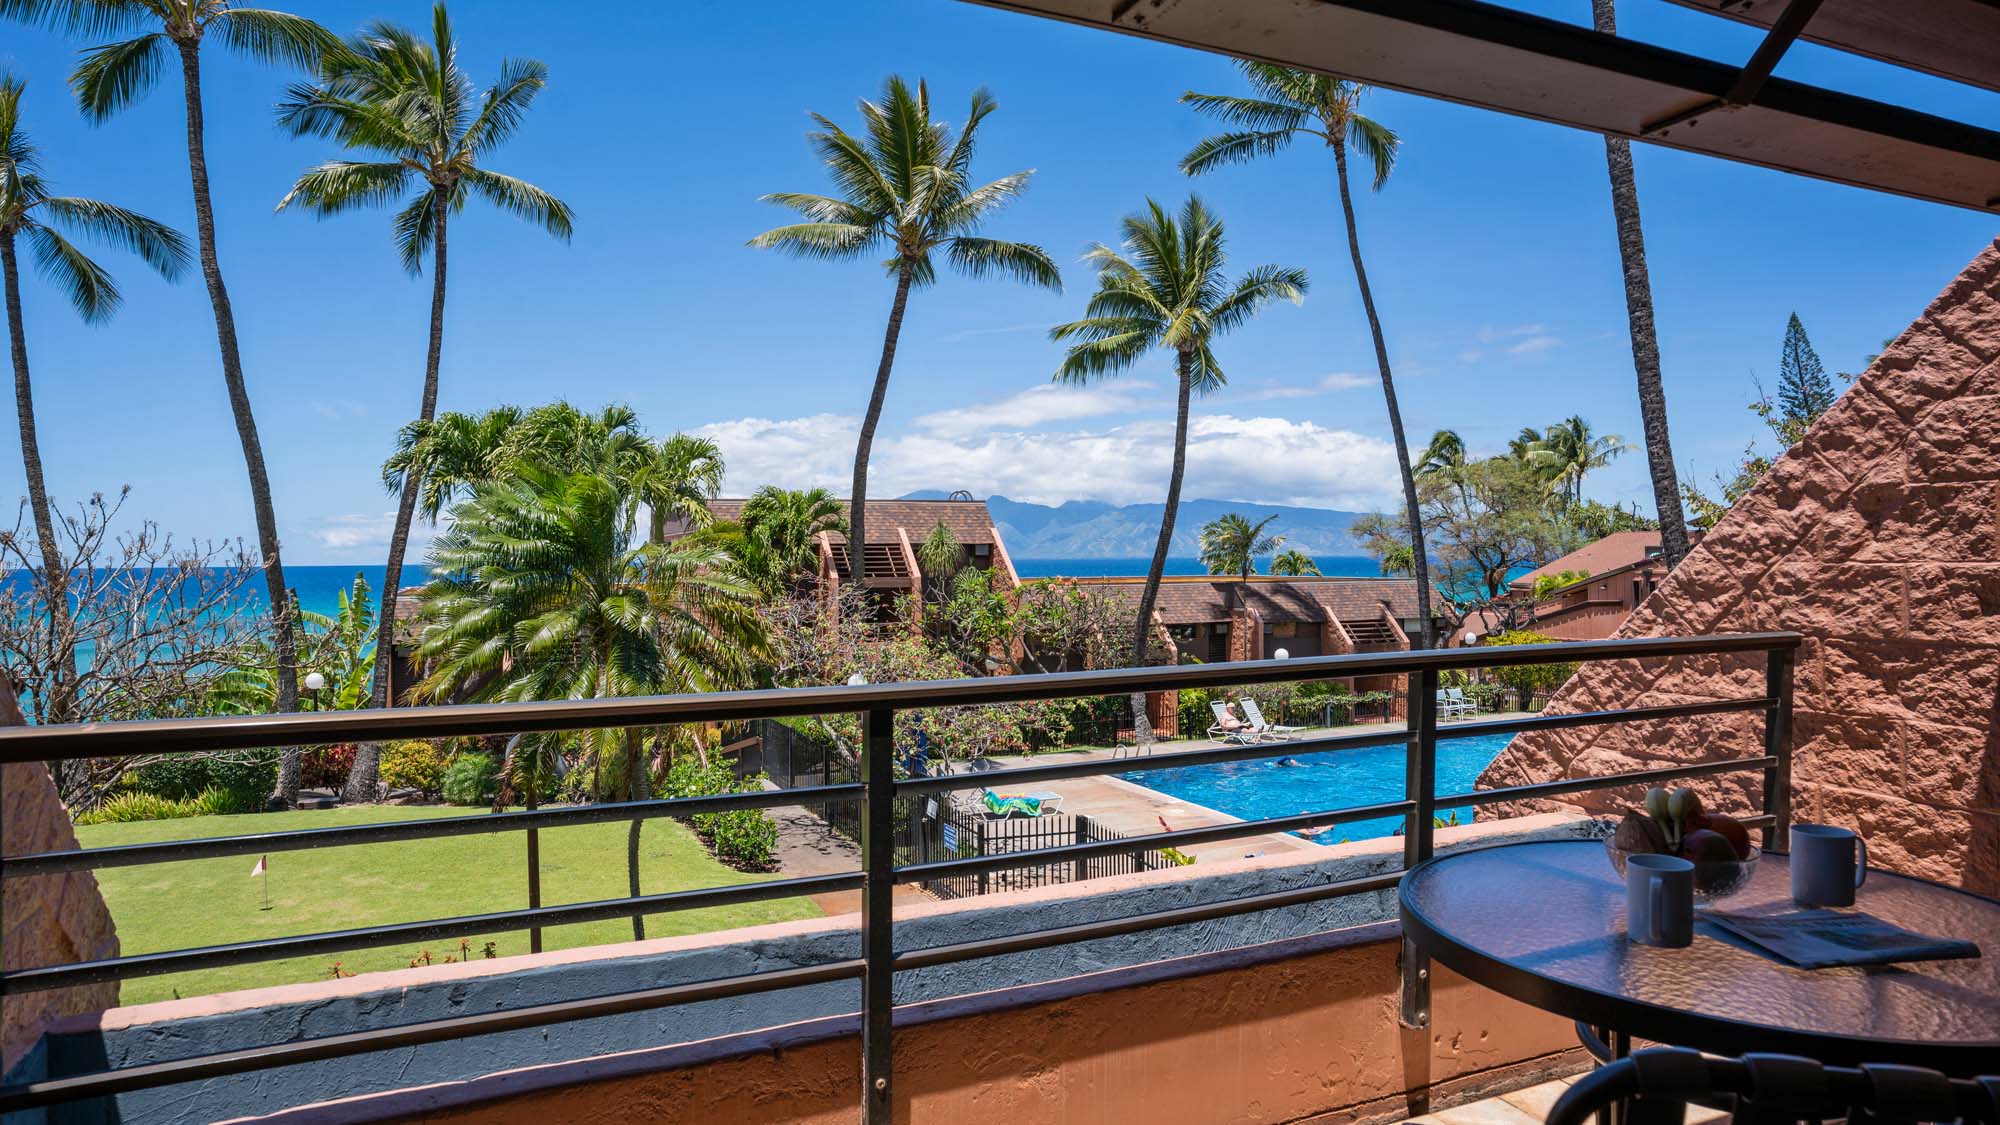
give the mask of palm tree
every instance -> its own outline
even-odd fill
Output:
[[[183,238],[172,229],[143,215],[94,199],[51,195],[41,172],[40,150],[22,126],[19,110],[25,84],[0,71],[0,272],[4,272],[5,300],[22,454],[30,506],[46,583],[50,634],[61,638],[70,632],[68,584],[45,482],[34,409],[16,253],[18,242],[26,242],[43,277],[62,291],[85,322],[99,322],[113,315],[123,299],[110,275],[55,228],[60,227],[133,252],[168,280],[178,277],[190,260]],[[70,695],[76,672],[73,657],[69,668],[55,668],[46,713],[51,722],[75,719]]]
[[[1644,438],[1662,541],[1662,555],[1669,570],[1676,568],[1689,549],[1686,524],[1670,440],[1652,298],[1630,143],[1625,138],[1605,134],[1604,141],[1624,280],[1629,328]],[[1615,0],[1592,0],[1594,29],[1601,34],[1616,35]]]
[[[1358,104],[1370,87],[1344,79],[1262,63],[1238,63],[1257,97],[1184,93],[1181,101],[1239,128],[1201,140],[1181,161],[1182,172],[1195,177],[1231,164],[1281,152],[1300,136],[1314,137],[1333,152],[1340,200],[1355,276],[1372,337],[1401,475],[1424,647],[1433,645],[1427,556],[1418,493],[1384,337],[1360,249],[1348,171],[1349,146],[1359,151],[1372,168],[1372,189],[1379,191],[1392,170],[1401,141],[1391,129],[1361,113]]]
[[[1279,517],[1274,514],[1254,524],[1239,513],[1228,513],[1204,525],[1200,533],[1200,558],[1210,574],[1237,574],[1242,582],[1255,572],[1255,557],[1274,551],[1283,541],[1283,536],[1265,535],[1265,529]]]
[[[398,213],[393,225],[404,270],[417,275],[427,251],[433,259],[430,329],[418,420],[428,422],[435,416],[444,325],[449,216],[475,194],[567,241],[572,231],[568,205],[529,183],[479,166],[479,161],[517,130],[536,95],[546,85],[546,67],[536,60],[507,60],[499,81],[475,99],[473,83],[456,62],[457,46],[444,4],[434,6],[431,43],[387,22],[376,22],[341,50],[323,55],[317,84],[295,84],[279,107],[279,122],[295,134],[336,138],[346,149],[372,151],[385,158],[374,161],[331,160],[303,174],[277,206],[280,212],[296,202],[324,218],[358,207],[395,202],[414,179],[423,187]],[[399,587],[421,476],[406,473],[389,544],[384,586],[392,592]],[[380,745],[360,746],[343,795],[352,802],[373,798]],[[389,706],[387,662],[373,684],[373,706]],[[385,652],[393,643],[394,614],[383,614],[377,644]]]
[[[810,574],[820,565],[815,543],[820,532],[844,532],[843,506],[827,489],[789,490],[767,485],[758,489],[743,506],[738,524],[727,526],[716,524],[710,535],[732,553],[745,575],[770,598],[794,593],[805,576]]]
[[[1275,576],[1320,576],[1321,572],[1313,558],[1302,551],[1294,548],[1279,553],[1273,559],[1270,572]]]
[[[434,668],[416,689],[420,698],[511,702],[714,691],[750,686],[753,666],[769,647],[755,610],[756,590],[734,574],[728,554],[709,544],[684,540],[669,546],[640,541],[630,520],[631,484],[595,471],[566,472],[517,463],[505,480],[480,485],[454,512],[452,526],[432,545],[432,578],[423,593],[424,630],[418,651]],[[580,767],[595,799],[643,800],[648,796],[648,769],[640,729],[585,732]],[[627,838],[630,893],[637,896],[640,819],[634,818]],[[633,916],[635,938],[644,937],[642,918]]]
[[[1096,266],[1098,287],[1086,307],[1086,318],[1052,328],[1051,339],[1071,342],[1053,380],[1073,385],[1086,385],[1126,370],[1155,347],[1172,352],[1177,384],[1177,416],[1171,469],[1160,532],[1138,607],[1132,651],[1136,662],[1145,663],[1152,617],[1178,511],[1185,469],[1191,397],[1220,389],[1227,381],[1211,346],[1216,339],[1241,326],[1276,298],[1301,303],[1309,281],[1303,269],[1268,265],[1252,268],[1232,285],[1225,280],[1225,232],[1223,222],[1192,194],[1177,217],[1149,198],[1145,210],[1122,219],[1123,252],[1099,243],[1085,257]],[[1135,736],[1143,747],[1151,742],[1142,693],[1132,696]]]
[[[650,519],[649,542],[664,543],[668,520],[676,520],[685,528],[699,529],[713,522],[709,502],[718,497],[726,474],[719,444],[708,438],[676,433],[654,445],[633,471],[633,499],[646,505]]]
[[[295,628],[282,567],[279,538],[267,470],[243,372],[232,306],[220,268],[206,157],[200,62],[202,44],[215,41],[264,62],[310,67],[339,46],[337,38],[310,19],[274,10],[234,6],[231,0],[0,0],[0,15],[52,26],[74,35],[97,37],[139,32],[134,38],[87,48],[69,81],[87,118],[99,123],[144,97],[165,70],[170,50],[178,55],[183,89],[190,178],[194,200],[199,257],[213,313],[224,381],[245,461],[272,616],[277,688],[273,705],[279,713],[297,710],[297,670]],[[289,804],[296,799],[301,755],[295,747],[283,751],[274,799]]]
[[[850,542],[864,545],[868,461],[886,395],[910,290],[936,281],[935,253],[967,277],[981,278],[997,273],[1060,292],[1060,271],[1040,246],[981,237],[975,233],[989,216],[1025,190],[1033,170],[1014,173],[974,188],[969,172],[980,124],[998,105],[984,89],[974,92],[965,122],[957,129],[932,119],[927,87],[921,80],[913,92],[901,77],[890,77],[880,102],[860,101],[865,137],[851,135],[823,115],[812,114],[820,128],[808,134],[808,144],[823,160],[840,196],[774,192],[763,199],[798,212],[806,221],[769,230],[750,241],[752,247],[779,249],[808,259],[849,259],[889,251],[885,265],[894,282],[894,294],[873,386],[858,437],[850,496]],[[852,551],[851,579],[858,589],[865,578],[865,550]]]
[[[1588,473],[1604,466],[1630,448],[1619,435],[1596,436],[1588,422],[1580,416],[1573,416],[1545,430],[1539,450],[1545,457],[1550,484],[1560,504],[1566,507],[1580,501],[1582,482]]]

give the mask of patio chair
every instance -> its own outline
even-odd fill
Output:
[[[1249,744],[1256,739],[1251,725],[1236,717],[1230,710],[1230,704],[1224,701],[1212,701],[1210,705],[1216,721],[1206,731],[1208,737],[1234,743]]]
[[[1447,701],[1455,705],[1463,713],[1469,715],[1476,714],[1479,709],[1477,701],[1468,696],[1463,688],[1446,688],[1445,693]]]
[[[1462,717],[1470,713],[1470,702],[1462,699],[1453,699],[1452,694],[1455,689],[1439,689],[1435,696],[1438,714],[1441,719],[1449,719]]]
[[[1785,1121],[1847,1118],[1852,1121],[2000,1123],[2000,1076],[1954,1080],[1934,1071],[1909,1066],[1864,1064],[1857,1068],[1828,1066],[1804,1057],[1773,1054],[1748,1054],[1739,1059],[1710,1057],[1686,1048],[1652,1048],[1606,1065],[1580,1078],[1559,1098],[1546,1117],[1546,1125],[1585,1125],[1598,1111],[1618,1102],[1627,1102],[1626,1125],[1681,1125],[1689,1103],[1732,1110],[1739,1121]]]
[[[1252,734],[1259,740],[1287,741],[1296,737],[1303,727],[1272,724],[1266,720],[1254,698],[1245,697],[1237,702],[1251,725]]]
[[[1032,818],[1059,812],[1063,798],[1062,794],[1045,791],[1026,793],[999,793],[990,789],[981,790],[985,808],[989,817],[993,819],[1007,819],[1016,815]]]

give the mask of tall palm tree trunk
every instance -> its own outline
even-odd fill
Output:
[[[643,758],[643,746],[639,728],[626,728],[626,760],[627,774],[625,799],[631,801],[645,800],[647,796],[647,773]],[[643,817],[634,817],[629,826],[627,847],[629,896],[637,898],[641,893],[640,868],[639,870]],[[645,940],[644,917],[643,913],[635,912],[631,917],[634,940]]]
[[[390,705],[389,694],[394,667],[395,610],[421,476],[421,464],[413,464],[405,475],[386,562],[371,688],[371,707],[385,708]],[[434,421],[438,393],[446,293],[448,205],[444,193],[438,191],[434,211],[435,234],[433,291],[425,378],[420,403],[419,420]],[[380,743],[360,743],[343,790],[343,801],[350,803],[374,800],[379,782]]]
[[[865,507],[868,465],[875,433],[884,404],[913,277],[911,264],[906,260],[900,264],[894,298],[886,329],[877,372],[858,438],[851,489],[848,536],[851,576],[855,587],[865,593]]]
[[[1171,470],[1160,532],[1144,585],[1136,619],[1132,658],[1135,668],[1146,665],[1153,615],[1177,518],[1185,470],[1193,370],[1193,355],[1183,350],[1177,357],[1177,418]],[[1153,739],[1145,692],[1134,692],[1128,697],[1134,724],[1135,747],[1142,751],[1150,749]]]
[[[22,311],[14,232],[0,232],[0,271],[4,271],[5,297],[23,462],[40,554],[47,603],[50,652],[68,652],[63,664],[52,670],[54,683],[45,703],[49,722],[65,722],[73,718],[70,696],[77,666],[70,636],[67,590],[68,572],[57,541],[38,443]]]
[[[1339,193],[1357,284],[1367,318],[1382,383],[1389,422],[1392,430],[1403,491],[1412,549],[1412,572],[1417,585],[1417,607],[1421,625],[1419,647],[1430,648],[1435,644],[1431,606],[1427,551],[1415,478],[1383,334],[1363,262],[1348,176],[1347,152],[1344,144],[1335,144],[1334,149]]]
[[[213,310],[225,383],[246,464],[273,622],[273,643],[276,660],[276,710],[281,713],[295,712],[298,707],[296,653],[291,606],[282,570],[280,545],[266,466],[243,375],[233,313],[219,265],[205,149],[198,41],[177,41],[182,64],[189,164],[196,215],[200,263]],[[300,771],[300,749],[287,747],[281,754],[275,797],[290,805],[296,801]]]
[[[1662,540],[1662,553],[1668,569],[1676,568],[1689,550],[1685,519],[1670,441],[1653,305],[1630,143],[1625,138],[1606,135],[1604,141],[1624,279],[1629,328],[1645,443]],[[1615,34],[1615,0],[1593,0],[1593,27],[1600,33]]]

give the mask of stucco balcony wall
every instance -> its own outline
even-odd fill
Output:
[[[37,1072],[12,1074],[14,1080],[125,1066],[453,1016],[858,957],[858,915],[848,915],[710,934],[375,974],[138,1006],[68,1018],[30,1059]],[[409,1050],[391,1051],[122,1096],[92,1117],[73,1108],[62,1120],[140,1121],[176,1125],[273,1112],[305,1102],[361,1095],[615,1053],[711,1040],[846,1015],[859,1008],[859,983],[840,982]],[[1401,863],[1400,840],[1384,838],[1331,847],[1302,859],[1298,853],[1249,858],[946,903],[898,904],[898,947],[919,948],[1222,900],[1393,870]],[[1160,961],[1381,923],[1395,916],[1393,892],[1377,892],[1262,913],[898,974],[896,1000],[910,1004],[1026,986]],[[1441,830],[1440,849],[1526,838],[1574,837],[1584,830],[1576,818],[1551,815]],[[1386,969],[1369,985],[1378,1003],[1394,1007],[1397,977]]]

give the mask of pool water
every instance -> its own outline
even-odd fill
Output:
[[[1247,821],[1403,800],[1406,775],[1404,746],[1398,745],[1329,751],[1243,762],[1123,773],[1122,779]],[[1461,793],[1473,789],[1477,778],[1514,736],[1494,733],[1438,742],[1436,793]],[[1401,817],[1384,817],[1336,825],[1317,834],[1296,833],[1321,844],[1393,835],[1403,824]],[[1473,809],[1455,810],[1461,822],[1471,822]]]

